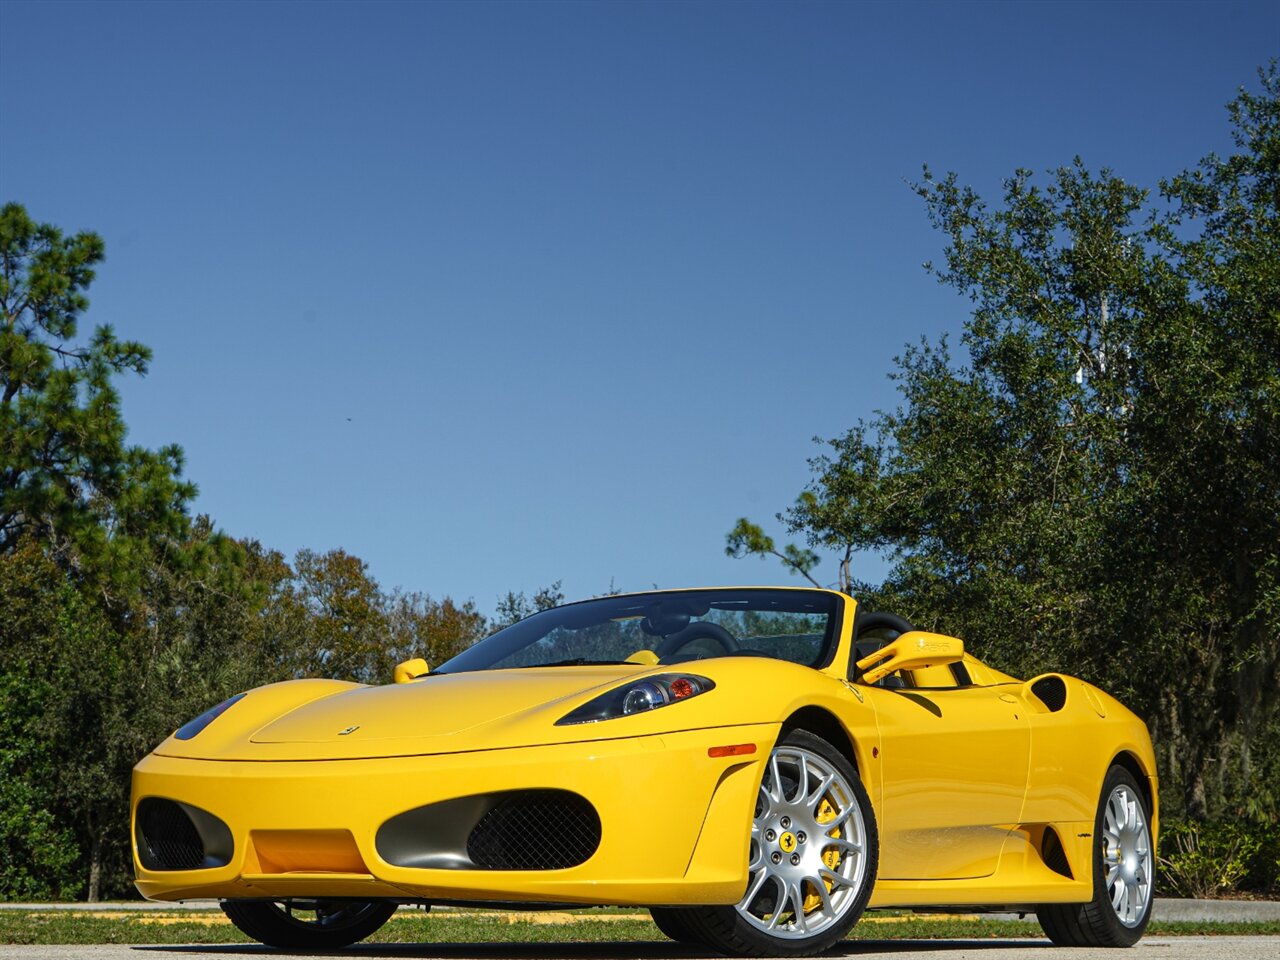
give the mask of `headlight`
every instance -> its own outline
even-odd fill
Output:
[[[181,727],[174,733],[174,737],[180,740],[191,740],[214,720],[247,694],[240,693],[211,708]]]
[[[646,712],[671,704],[690,699],[714,688],[714,683],[705,677],[685,674],[661,674],[626,684],[599,696],[577,708],[559,720],[556,725],[566,725],[592,722]]]

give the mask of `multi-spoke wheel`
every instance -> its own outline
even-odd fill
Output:
[[[1153,871],[1151,840],[1141,796],[1127,784],[1119,784],[1112,791],[1104,807],[1103,854],[1104,887],[1119,921],[1126,927],[1134,927],[1145,918],[1150,900]]]
[[[1097,946],[1128,947],[1139,940],[1148,923],[1153,896],[1154,862],[1149,812],[1144,794],[1129,771],[1119,766],[1112,766],[1105,780],[1095,821],[1093,870],[1094,896],[1088,904],[1044,905],[1036,912],[1042,927],[1051,940],[1063,946]]]
[[[687,937],[726,952],[744,955],[803,956],[824,950],[845,934],[863,912],[874,882],[878,853],[876,826],[867,793],[847,759],[825,741],[805,731],[791,731],[779,741],[770,757],[762,781],[751,830],[748,885],[743,899],[734,907],[672,910]]]
[[[316,900],[264,901],[230,900],[221,902],[224,912],[238,928],[248,936],[265,944],[286,949],[331,949],[344,947],[368,937],[383,925],[396,910],[398,904],[378,901],[372,902]]]

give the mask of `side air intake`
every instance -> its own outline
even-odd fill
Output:
[[[1053,871],[1067,878],[1074,878],[1060,837],[1052,827],[1047,827],[1044,834],[1041,853],[1045,864]]]
[[[1067,686],[1061,677],[1054,675],[1047,675],[1035,681],[1031,686],[1032,693],[1052,712],[1060,711],[1065,705],[1067,697]]]

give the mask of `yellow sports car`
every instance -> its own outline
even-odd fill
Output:
[[[251,937],[284,948],[333,948],[370,936],[401,904],[640,905],[675,939],[739,955],[810,955],[845,935],[867,907],[1034,911],[1055,943],[1128,946],[1142,936],[1152,905],[1157,809],[1157,771],[1145,723],[1107,694],[1080,680],[1052,672],[1024,682],[994,670],[966,653],[959,639],[915,630],[900,617],[861,610],[849,595],[818,589],[720,588],[608,596],[540,612],[491,636],[433,671],[420,659],[397,666],[394,685],[370,686],[330,680],[291,680],[241,693],[183,726],[137,765],[133,778],[132,831],[138,889],[152,899],[219,898],[232,921]]]

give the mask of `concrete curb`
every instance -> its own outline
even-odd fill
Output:
[[[1249,923],[1280,922],[1280,901],[1211,900],[1156,897],[1151,918],[1155,921],[1209,923],[1245,922]],[[992,913],[983,915],[992,919],[1036,921],[1034,913],[1021,914],[1013,913]]]
[[[1209,922],[1257,922],[1280,921],[1280,901],[1212,900],[1164,898],[1157,897],[1154,904],[1153,919],[1164,921]]]

